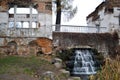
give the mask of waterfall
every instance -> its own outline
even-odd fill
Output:
[[[73,65],[73,70],[72,68],[71,74],[76,75],[87,75],[96,74],[95,67],[94,66],[94,62],[92,56],[93,53],[91,53],[93,52],[88,49],[81,49],[83,50],[79,49],[78,50],[75,50],[74,54],[75,52],[75,57]]]

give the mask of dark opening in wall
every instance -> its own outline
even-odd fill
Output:
[[[112,8],[106,8],[105,11],[107,13],[113,13],[114,11],[114,9]]]

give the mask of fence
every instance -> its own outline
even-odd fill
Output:
[[[8,35],[6,36],[17,37],[37,37],[37,33],[38,29],[36,28],[15,28],[17,29],[12,28],[8,28],[7,31]]]
[[[27,37],[32,38],[45,37],[51,37],[52,35],[52,30],[51,25],[44,25],[42,26],[38,27],[40,28],[13,28],[15,27],[11,28],[7,28],[6,34],[8,34],[5,36],[14,37]]]
[[[55,31],[55,27],[58,26],[60,26],[60,31],[58,32],[71,32],[84,33],[102,33],[107,32],[107,28],[106,27],[92,26],[82,26],[68,25],[53,25],[53,31]]]
[[[83,33],[103,33],[107,32],[107,31],[106,27],[99,27],[93,26],[95,27],[91,26],[82,26],[68,25],[60,25],[60,31],[57,32],[68,32]],[[8,36],[15,37],[40,37],[41,34],[43,34],[41,31],[42,28],[44,28],[46,27],[44,26],[39,29],[37,28],[15,28],[17,29],[13,28],[8,28],[7,31]],[[52,31],[55,31],[55,26],[57,25],[51,25],[53,26],[53,30]],[[44,29],[44,34],[46,34],[46,30],[47,29]],[[50,30],[47,30],[47,31],[51,31]]]

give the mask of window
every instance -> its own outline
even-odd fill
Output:
[[[21,28],[22,26],[21,22],[16,22],[16,28]],[[9,22],[9,28],[14,28],[14,22]]]
[[[114,9],[112,8],[107,8],[106,7],[105,12],[109,13],[113,13],[114,11]]]
[[[29,23],[27,22],[23,22],[23,28],[29,28]]]
[[[19,14],[30,14],[30,9],[28,8],[17,8],[17,9],[16,13]],[[36,9],[32,8],[32,14],[38,14],[38,11]],[[9,13],[10,14],[14,14],[14,8],[10,8]]]
[[[32,28],[37,28],[37,25],[36,27],[37,23],[36,22],[32,22]]]
[[[14,19],[15,14],[14,16],[14,8],[15,10],[14,6],[13,8],[10,8],[8,12],[9,12],[9,17],[10,19],[9,24],[9,28],[13,28],[15,24],[16,26],[16,28],[29,28],[30,24],[30,20],[31,22],[30,17],[30,8],[16,8],[16,18],[17,19]],[[36,9],[32,8],[32,14],[34,14],[34,17],[35,18],[31,18],[35,20],[36,19],[37,21],[37,15],[36,17],[35,15],[39,14],[38,13],[38,11]],[[37,27],[36,24],[38,24],[34,21],[33,23],[32,21],[32,26],[30,27],[35,28]],[[15,22],[17,23],[14,23],[14,20],[17,20]]]
[[[9,28],[13,28],[14,26],[14,22],[9,22]]]

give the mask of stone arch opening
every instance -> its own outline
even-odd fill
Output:
[[[17,43],[15,41],[11,41],[6,44],[9,46],[14,45],[16,49],[17,47]]]
[[[17,43],[15,41],[11,41],[7,43],[8,48],[6,49],[6,53],[9,55],[17,55],[18,54],[17,51]]]

